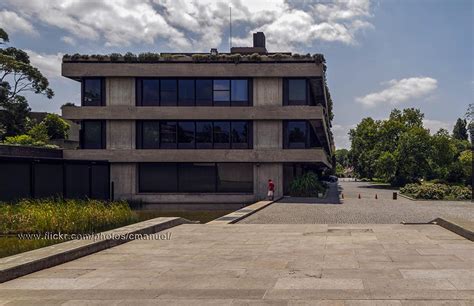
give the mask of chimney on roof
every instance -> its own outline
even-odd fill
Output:
[[[253,47],[267,48],[266,47],[265,38],[265,34],[262,32],[257,32],[253,34]]]

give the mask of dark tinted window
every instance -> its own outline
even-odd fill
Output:
[[[62,196],[63,192],[63,164],[47,163],[39,163],[35,164],[34,175],[34,183],[35,197],[40,198],[56,196]]]
[[[212,106],[213,104],[213,81],[211,80],[196,80],[196,105],[199,106]]]
[[[102,82],[103,80],[99,78],[85,78],[87,79],[83,79],[83,94],[82,105],[85,106],[99,106],[103,105],[102,88]]]
[[[214,130],[213,136],[214,140],[214,148],[219,148],[223,149],[226,148],[230,148],[230,122],[222,121],[215,121],[214,124],[213,130]]]
[[[177,192],[177,163],[144,163],[139,165],[139,192]]]
[[[160,105],[163,106],[176,106],[177,104],[177,80],[173,79],[162,79],[160,83],[160,96],[161,100]]]
[[[217,187],[219,192],[238,192],[253,193],[253,164],[249,163],[217,163],[217,179],[218,183]]]
[[[23,198],[27,198],[31,196],[30,179],[30,163],[18,163],[4,162],[0,161],[0,196],[1,200],[8,201]]]
[[[296,149],[299,148],[306,148],[307,130],[307,123],[304,121],[288,121],[286,125],[286,139],[287,147]]]
[[[89,197],[89,165],[85,164],[65,164],[66,178],[66,198],[84,198]]]
[[[304,79],[289,79],[288,82],[288,103],[291,105],[303,105],[307,104],[307,99],[306,80]]]
[[[161,144],[161,148],[176,148],[177,138],[177,131],[176,122],[174,121],[161,121],[160,124],[160,132]]]
[[[195,132],[195,123],[193,122],[187,121],[183,121],[178,123],[178,147],[181,148],[194,148]]]
[[[157,79],[143,79],[142,82],[142,101],[141,105],[146,106],[158,106],[159,104],[159,80]]]
[[[141,148],[146,149],[158,149],[159,147],[160,134],[159,131],[159,121],[143,121],[141,122],[142,134],[141,138],[142,136],[141,142],[142,140],[142,144]]]
[[[217,106],[226,106],[230,105],[230,80],[214,80],[213,86],[214,96],[214,105]]]
[[[235,121],[231,122],[231,134],[232,148],[248,148],[249,146],[249,125],[247,121]]]
[[[214,192],[215,190],[216,177],[215,170],[215,163],[196,163],[190,164],[184,163],[178,165],[179,192]]]
[[[178,83],[179,92],[178,95],[178,105],[183,106],[194,106],[195,102],[195,93],[194,80],[179,80]]]
[[[106,165],[96,165],[91,165],[91,197],[97,199],[109,199],[109,189],[110,191],[109,184],[109,167]]]
[[[247,106],[248,104],[248,81],[246,80],[231,80],[231,97],[232,105],[237,106]]]
[[[213,126],[212,122],[207,122],[197,121],[196,124],[196,148],[212,148],[212,147]]]
[[[82,149],[105,149],[105,122],[100,120],[86,120],[82,122]]]

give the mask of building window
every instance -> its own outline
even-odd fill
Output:
[[[253,193],[253,163],[140,163],[138,167],[138,188],[140,193]]]
[[[231,124],[231,136],[232,148],[239,149],[248,149],[250,141],[249,142],[250,136],[249,125],[247,121],[232,121]]]
[[[212,149],[213,145],[213,126],[212,122],[197,121],[196,124],[196,148],[199,149]]]
[[[324,88],[323,79],[321,78],[313,78],[309,80],[310,93],[310,105],[321,105],[321,104],[325,106]]]
[[[191,121],[181,121],[183,122],[178,122],[178,148],[191,149],[195,147],[195,122]]]
[[[81,149],[105,149],[106,145],[105,138],[105,121],[101,120],[83,120],[81,126]]]
[[[160,82],[160,105],[163,106],[176,106],[177,104],[177,80],[175,79],[162,79]]]
[[[216,184],[216,178],[215,163],[182,163],[178,165],[178,188],[179,192],[215,192]]]
[[[217,163],[217,191],[227,193],[236,193],[240,192],[245,193],[253,193],[253,163]]]
[[[285,142],[285,148],[294,149],[302,149],[306,148],[307,140],[307,121],[286,121],[284,130],[285,134],[284,136]]]
[[[138,168],[139,192],[143,193],[158,192],[176,192],[178,189],[177,163],[141,163]]]
[[[196,82],[196,106],[212,106],[213,104],[213,81],[209,79],[197,79]]]
[[[181,106],[194,106],[195,104],[195,81],[193,80],[179,80],[178,83],[178,105]]]
[[[219,149],[226,149],[230,148],[230,122],[228,121],[216,121],[213,125],[213,130],[214,148]]]
[[[86,78],[82,80],[82,106],[105,106],[105,81],[101,78]]]
[[[159,79],[145,79],[141,80],[141,86],[142,90],[141,101],[140,105],[143,106],[158,106],[159,104]]]
[[[230,104],[230,80],[224,80],[218,79],[220,80],[214,80],[213,86],[214,102],[214,106],[229,106]]]
[[[307,92],[307,83],[306,79],[285,79],[284,84],[284,105],[308,105]]]
[[[163,148],[174,148],[174,150],[177,146],[177,131],[176,122],[174,121],[161,121],[160,124],[160,147]]]
[[[137,149],[159,149],[160,145],[159,121],[137,121]]]
[[[247,106],[249,105],[249,101],[248,97],[249,95],[248,84],[248,80],[244,79],[240,80],[240,79],[236,80],[231,80],[231,105],[234,106]]]

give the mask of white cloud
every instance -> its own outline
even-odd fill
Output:
[[[105,40],[106,46],[126,46],[138,43],[154,43],[158,40],[162,40],[175,50],[187,51],[192,50],[207,50],[212,47],[218,47],[228,32],[229,16],[229,5],[232,5],[232,15],[235,28],[246,28],[245,37],[234,37],[235,45],[249,46],[251,42],[251,32],[262,31],[266,33],[269,49],[273,51],[281,50],[290,51],[301,45],[309,45],[316,41],[341,42],[345,44],[356,44],[356,34],[372,26],[368,19],[370,15],[370,0],[336,0],[330,3],[287,0],[270,1],[240,0],[205,0],[197,1],[175,0],[124,0],[104,1],[54,0],[42,1],[20,0],[7,0],[13,8],[31,21],[57,27],[67,32],[67,37],[84,40]]]
[[[61,65],[63,53],[51,54],[43,54],[30,50],[25,50],[29,56],[31,61],[32,65],[40,70],[40,72],[48,78],[59,78],[61,75]]]
[[[6,10],[2,10],[0,13],[0,24],[4,29],[7,33],[12,33],[21,32],[26,33],[32,35],[38,35],[38,32],[34,28],[31,23],[24,18],[20,16],[16,13],[11,11]]]
[[[422,98],[433,92],[437,87],[437,80],[429,77],[414,77],[398,80],[392,80],[382,84],[387,86],[387,88],[381,91],[369,94],[362,97],[357,97],[356,101],[368,107],[373,107],[382,104],[396,105],[409,100]]]
[[[423,119],[423,124],[425,128],[429,129],[431,134],[433,134],[437,132],[438,130],[442,128],[447,130],[447,131],[451,133],[453,129],[454,125],[454,123],[450,122],[446,122],[437,120],[427,119]]]
[[[347,148],[345,149],[350,149],[350,141],[348,133],[349,133],[350,129],[356,128],[356,124],[347,125],[333,124],[332,126],[332,130],[334,138],[336,148],[338,149]]]
[[[66,43],[70,45],[75,46],[76,44],[76,40],[72,37],[68,36],[65,36],[61,37],[61,40]]]

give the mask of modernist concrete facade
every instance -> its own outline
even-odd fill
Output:
[[[64,61],[62,65],[62,75],[79,81],[100,77],[103,81],[103,101],[101,106],[62,107],[63,117],[76,121],[99,120],[105,122],[104,143],[101,149],[64,150],[64,158],[106,160],[111,162],[110,178],[114,185],[114,198],[153,203],[246,203],[265,198],[267,191],[267,179],[272,178],[276,185],[276,197],[282,196],[284,188],[284,166],[296,164],[309,165],[321,168],[330,167],[333,148],[327,109],[327,95],[324,91],[324,99],[313,105],[284,105],[284,83],[287,78],[297,78],[308,80],[308,89],[313,78],[324,84],[323,66],[310,60],[245,63],[226,63],[216,62],[198,63],[189,61],[150,63],[113,63]],[[140,165],[148,163],[245,163],[253,166],[253,191],[239,192],[140,192]],[[251,125],[250,146],[245,149],[220,148],[194,149],[164,148],[143,149],[137,147],[137,124],[147,120],[196,120],[244,120]],[[137,106],[138,85],[141,78],[223,78],[227,79],[244,78],[248,81],[248,93],[251,104],[247,106]],[[305,148],[285,148],[285,122],[292,120],[306,121],[318,145]],[[235,172],[232,177],[240,175]]]

